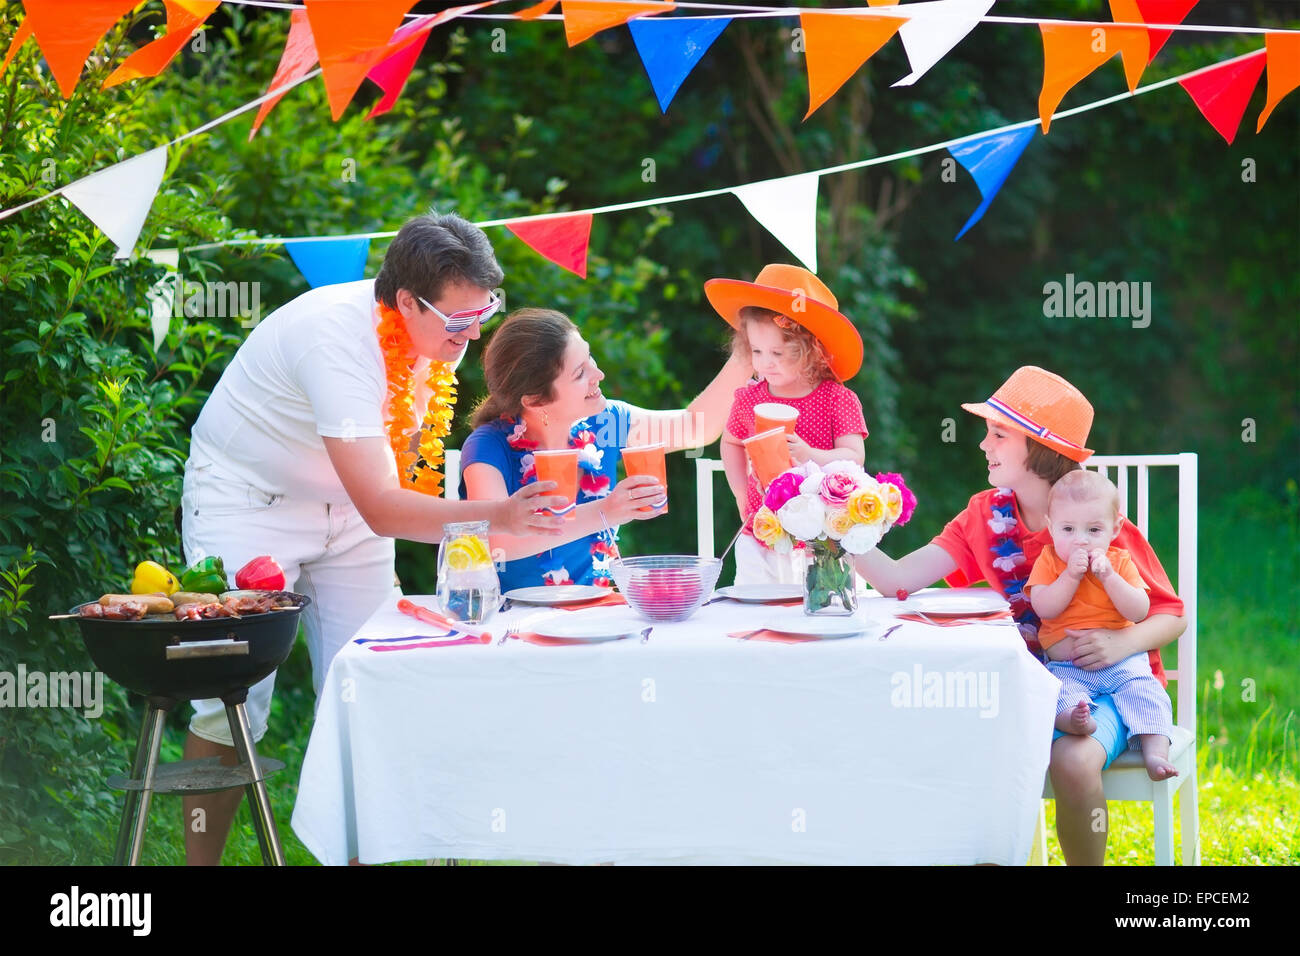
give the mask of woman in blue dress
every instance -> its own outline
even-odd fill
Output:
[[[616,544],[605,526],[615,529],[629,521],[654,517],[654,512],[637,510],[654,503],[665,492],[653,477],[637,476],[616,481],[621,448],[663,442],[668,452],[707,445],[720,437],[735,389],[745,384],[753,373],[748,363],[732,357],[702,393],[685,409],[649,410],[606,398],[601,389],[603,375],[576,326],[560,312],[542,309],[521,309],[512,314],[495,334],[482,355],[489,394],[474,415],[475,429],[461,449],[462,496],[471,499],[503,499],[535,479],[533,450],[579,448],[579,487],[577,505],[559,537],[492,535],[491,542],[503,591],[521,587],[569,584],[613,585],[609,564]]]

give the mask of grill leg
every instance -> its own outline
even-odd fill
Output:
[[[128,788],[125,793],[125,802],[118,833],[113,861],[114,866],[124,865],[130,843],[130,839],[140,802],[140,791]],[[139,780],[144,772],[149,751],[148,746],[149,737],[148,730],[154,705],[150,704],[147,708],[141,726],[135,757],[131,769],[130,780]]]
[[[139,865],[160,751],[163,730],[168,709],[151,698],[141,730],[141,738],[132,775],[133,781],[143,779],[143,789],[138,791],[128,790],[126,806],[119,834],[119,842],[114,862],[120,865],[124,856],[129,867]],[[123,848],[122,839],[130,833],[129,846]],[[135,804],[139,809],[134,814],[134,820],[129,822]],[[140,766],[142,756],[144,767]]]
[[[285,862],[274,819],[257,756],[244,704],[240,702],[226,705],[226,711],[238,757],[249,770],[254,782],[246,787],[253,819],[254,828],[257,833],[265,865],[285,866]]]

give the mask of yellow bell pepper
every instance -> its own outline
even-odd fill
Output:
[[[131,594],[145,594],[161,592],[168,595],[179,590],[180,585],[178,579],[161,564],[151,561],[145,561],[137,565],[131,587]]]

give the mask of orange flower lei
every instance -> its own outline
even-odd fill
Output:
[[[431,362],[427,382],[432,392],[427,413],[422,424],[418,452],[410,452],[411,435],[416,426],[414,407],[415,396],[413,366],[418,358],[403,319],[399,312],[379,302],[380,321],[376,330],[384,360],[388,392],[387,433],[402,485],[432,496],[441,495],[443,477],[438,470],[444,463],[443,440],[450,432],[457,392],[453,366],[444,362]]]

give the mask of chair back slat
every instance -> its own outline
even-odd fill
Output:
[[[1137,515],[1138,527],[1144,537],[1149,538],[1149,466],[1145,464],[1136,465],[1137,472]]]
[[[459,500],[460,466],[461,453],[459,449],[447,449],[444,453],[444,497],[448,500]]]
[[[1115,483],[1117,487],[1122,514],[1129,515],[1133,513],[1129,510],[1129,484],[1128,480],[1129,468],[1123,464],[1117,467],[1117,474]]]

